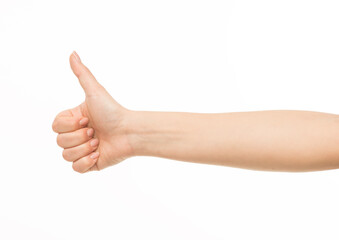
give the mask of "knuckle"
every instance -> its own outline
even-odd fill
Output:
[[[59,147],[63,147],[63,143],[62,136],[59,134],[58,133],[56,140],[57,144]]]
[[[57,133],[58,131],[57,132],[58,128],[58,118],[57,118],[53,121],[52,126],[53,131]]]
[[[65,160],[67,161],[71,161],[71,156],[70,152],[66,149],[64,150],[63,151],[62,155]]]
[[[75,164],[73,162],[72,167],[72,169],[77,172],[78,170]]]
[[[73,163],[72,165],[72,169],[76,172],[81,173],[81,174],[85,172],[81,170],[77,165]]]

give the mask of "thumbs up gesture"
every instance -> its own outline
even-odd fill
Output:
[[[126,127],[127,117],[131,112],[115,101],[102,85],[100,85],[90,71],[81,61],[76,52],[73,52],[70,57],[70,64],[72,69],[85,93],[85,101],[76,107],[71,109],[60,112],[56,117],[52,125],[53,131],[58,132],[57,141],[58,145],[64,149],[62,154],[64,159],[72,163],[73,169],[78,172],[83,173],[94,170],[100,170],[112,165],[116,164],[133,155],[133,150],[129,141]]]

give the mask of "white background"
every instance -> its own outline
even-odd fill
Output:
[[[75,49],[84,62],[119,103],[132,110],[218,112],[282,109],[292,109],[339,113],[338,89],[339,85],[339,1],[286,0],[282,1],[263,0],[205,1],[172,0],[118,1],[34,1],[0,0],[0,163],[0,239],[148,239],[339,239],[339,170],[305,173],[282,173],[253,171],[226,167],[189,163],[150,157],[134,157],[103,171],[80,175],[73,171],[70,164],[61,158],[62,149],[56,145],[56,135],[50,127],[57,112],[79,105],[84,99],[84,94],[69,66],[68,57]]]

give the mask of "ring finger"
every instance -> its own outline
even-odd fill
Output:
[[[99,141],[98,139],[91,139],[85,143],[75,147],[69,148],[64,149],[62,154],[64,159],[68,161],[72,162],[81,158],[89,154],[95,150],[98,147]]]

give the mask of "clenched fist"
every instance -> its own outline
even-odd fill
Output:
[[[73,52],[70,57],[70,63],[73,73],[77,76],[86,96],[85,101],[76,107],[62,112],[57,115],[52,125],[53,130],[58,133],[57,140],[58,145],[63,148],[63,158],[68,161],[72,162],[73,169],[78,172],[83,173],[89,171],[102,169],[120,162],[134,154],[128,137],[127,118],[131,112],[116,102],[105,89],[102,85],[100,85],[90,71],[81,61],[76,52]]]

